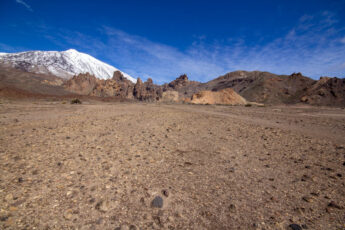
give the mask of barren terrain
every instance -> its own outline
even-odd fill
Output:
[[[345,229],[345,110],[340,108],[329,108],[292,106],[258,107],[145,104],[141,103],[109,103],[84,100],[82,105],[63,104],[59,101],[32,100],[24,101],[0,100],[0,229],[226,229],[332,229]]]

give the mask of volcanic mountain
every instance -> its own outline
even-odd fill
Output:
[[[0,53],[0,64],[1,64],[28,72],[40,74],[50,74],[65,79],[69,79],[76,75],[83,73],[88,73],[100,79],[109,79],[113,77],[114,72],[118,70],[118,69],[95,58],[87,54],[79,52],[73,48],[62,52],[56,51],[32,51],[16,53]],[[127,79],[135,83],[136,80],[124,72],[121,72]]]

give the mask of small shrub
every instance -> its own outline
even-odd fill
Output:
[[[66,101],[63,101],[62,104],[66,104]]]
[[[71,99],[71,104],[81,104],[82,102],[77,98],[72,100]]]
[[[247,103],[249,104],[245,104],[245,107],[251,107],[253,105],[251,104]]]

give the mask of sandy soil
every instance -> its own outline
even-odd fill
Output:
[[[0,229],[226,229],[300,229],[345,229],[345,109],[302,107],[249,107],[145,104],[86,102],[81,105],[74,105],[43,101],[31,102],[1,101],[0,106]]]

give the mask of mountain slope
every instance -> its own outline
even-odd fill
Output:
[[[255,71],[247,72],[249,71],[234,71],[203,84],[203,87],[208,90],[217,91],[226,88],[233,88],[235,91],[248,100],[263,103],[273,104],[286,103],[296,103],[300,102],[300,98],[305,94],[306,90],[312,86],[316,81],[307,77],[306,77],[299,73],[295,73],[290,75],[278,75],[267,72]]]
[[[32,51],[16,53],[0,53],[0,63],[8,65],[12,67],[18,68],[28,72],[47,74],[51,74],[65,79],[69,79],[75,75],[82,73],[89,73],[101,79],[109,79],[113,77],[114,72],[118,70],[114,67],[103,62],[87,54],[79,52],[73,49],[60,52],[56,51]],[[122,72],[124,76],[132,82],[136,82],[136,80],[127,74]]]

